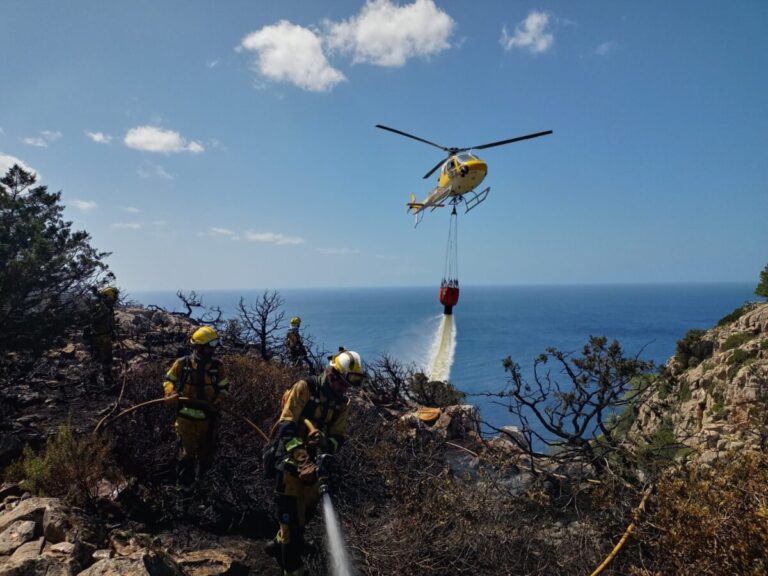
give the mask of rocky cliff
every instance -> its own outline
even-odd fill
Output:
[[[745,305],[723,320],[715,327],[706,331],[691,331],[679,343],[676,355],[669,360],[661,373],[656,391],[649,402],[640,407],[632,433],[645,438],[661,434],[672,434],[679,443],[693,450],[696,458],[702,462],[711,462],[736,450],[747,448],[764,448],[768,426],[768,303]]]

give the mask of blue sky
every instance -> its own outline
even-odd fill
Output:
[[[768,39],[767,2],[576,2],[354,1],[230,2],[136,0],[131,2],[6,0],[2,5],[3,33],[0,37],[0,170],[17,160],[39,173],[42,183],[62,192],[68,218],[91,233],[95,247],[112,252],[109,262],[122,287],[133,290],[437,285],[442,275],[449,213],[429,213],[416,230],[404,207],[410,193],[424,196],[435,184],[420,177],[441,158],[437,149],[373,128],[378,122],[448,146],[470,146],[550,129],[551,136],[482,151],[491,192],[487,202],[459,220],[459,277],[464,284],[496,284],[754,281],[768,260]]]

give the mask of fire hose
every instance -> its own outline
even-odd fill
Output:
[[[269,438],[262,430],[262,429],[246,417],[232,410],[222,406],[215,406],[208,402],[196,400],[181,396],[176,396],[175,399],[194,407],[202,408],[206,408],[228,414],[237,418],[244,422],[251,428],[261,436],[265,443],[269,443]],[[156,404],[168,402],[169,398],[174,398],[173,396],[168,398],[164,397],[151,400],[134,405],[120,412],[111,419],[109,413],[97,423],[93,433],[96,434],[103,428],[121,418],[141,408]]]
[[[602,563],[594,570],[590,576],[597,576],[602,573],[605,568],[609,565],[622,548],[634,530],[647,501],[653,490],[653,484],[646,489],[640,502],[633,514],[633,519],[627,527],[622,537]]]

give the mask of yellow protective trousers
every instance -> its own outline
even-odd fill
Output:
[[[313,515],[320,498],[319,482],[308,485],[301,482],[299,478],[287,472],[283,472],[278,479],[277,502],[279,529],[276,541],[281,547],[281,565],[286,573],[297,573],[303,568],[302,556],[304,545],[304,534],[306,523]]]
[[[180,441],[179,454],[179,460],[199,459],[202,467],[209,465],[213,457],[215,448],[216,422],[215,416],[210,415],[204,419],[194,419],[178,417],[175,423],[175,429]]]

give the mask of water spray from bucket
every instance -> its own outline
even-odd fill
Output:
[[[456,327],[453,315],[443,315],[439,326],[433,341],[430,355],[429,376],[430,380],[442,381],[445,382],[449,380],[456,346]]]

